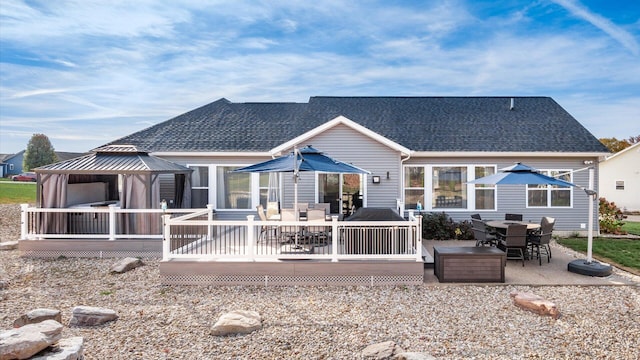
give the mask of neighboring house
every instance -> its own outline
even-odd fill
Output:
[[[599,196],[615,203],[622,211],[640,211],[640,142],[631,146],[608,157],[599,164],[600,168],[599,181]]]
[[[19,174],[23,172],[23,165],[25,149],[15,154],[0,155],[0,177],[8,177]],[[58,161],[63,161],[84,155],[84,153],[70,152],[55,152],[58,158]]]
[[[2,161],[3,173],[3,177],[8,177],[19,174],[23,172],[22,167],[24,156],[25,151],[23,150],[15,154],[6,155]]]
[[[550,97],[311,97],[308,103],[235,103],[221,99],[146,129],[121,138],[109,144],[133,145],[153,155],[192,168],[192,207],[214,206],[218,219],[242,219],[255,212],[256,206],[265,201],[269,175],[231,173],[233,169],[266,160],[292,151],[296,147],[311,145],[333,157],[370,171],[372,175],[349,175],[318,173],[302,173],[299,180],[299,202],[331,203],[331,213],[340,213],[351,207],[349,202],[360,197],[364,207],[415,209],[419,200],[426,212],[446,212],[455,220],[467,220],[472,213],[481,213],[483,218],[500,219],[508,212],[522,213],[526,220],[538,221],[543,215],[556,218],[556,231],[586,231],[588,198],[583,191],[576,188],[471,185],[466,182],[492,173],[520,161],[551,175],[568,172],[564,179],[585,187],[588,183],[588,171],[572,172],[584,167],[586,161],[596,164],[610,152],[593,135]],[[293,181],[290,175],[280,174],[281,207],[293,207]]]

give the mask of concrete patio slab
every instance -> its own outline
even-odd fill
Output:
[[[605,277],[592,277],[569,272],[567,268],[570,261],[578,259],[584,259],[586,256],[552,242],[552,258],[549,264],[544,256],[541,267],[537,259],[526,261],[524,268],[521,261],[508,260],[505,271],[505,285],[520,285],[547,286],[576,285],[580,286],[601,285],[625,285],[640,286],[640,277],[614,267],[613,275]],[[433,255],[433,246],[474,246],[476,241],[465,241],[449,240],[445,241],[425,240],[423,244],[430,254]],[[455,283],[441,284],[435,276],[433,267],[426,267],[424,273],[424,284],[438,284],[443,286],[460,285]]]

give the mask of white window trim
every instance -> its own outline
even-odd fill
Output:
[[[546,185],[547,199],[547,206],[530,206],[528,200],[529,185],[525,185],[525,208],[530,209],[574,209],[574,196],[573,187],[569,187],[568,189],[563,189],[558,191],[569,191],[569,196],[570,206],[551,206],[551,194],[553,189],[551,185]],[[559,174],[565,174],[569,175],[569,182],[573,182],[573,169],[548,169],[536,169],[541,173],[550,176],[551,172],[556,172]]]
[[[410,167],[424,167],[424,197],[423,211],[467,212],[471,211],[484,212],[496,212],[498,207],[498,186],[494,185],[491,189],[495,190],[494,205],[494,209],[475,209],[475,192],[476,188],[475,184],[466,184],[467,208],[434,208],[432,205],[433,184],[432,177],[434,167],[467,167],[467,182],[475,179],[475,167],[494,167],[494,174],[497,170],[497,164],[456,164],[444,163],[442,164],[407,164],[403,165],[401,174],[402,174],[401,184],[402,200],[406,204],[405,196],[407,188],[405,188],[405,168]]]

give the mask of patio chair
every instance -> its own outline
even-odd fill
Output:
[[[549,263],[552,256],[550,242],[552,237],[552,233],[555,223],[555,219],[550,217],[543,217],[541,220],[540,230],[534,233],[530,233],[528,238],[529,244],[531,248],[532,255],[535,247],[536,251],[536,254],[538,258],[541,266],[541,248],[547,256]]]
[[[325,209],[313,209],[308,209],[307,214],[307,222],[311,225],[307,226],[305,235],[306,235],[314,246],[325,246],[328,238],[327,228],[324,224],[325,220]],[[313,226],[312,223],[321,223],[322,225]]]
[[[312,207],[314,209],[321,209],[325,211],[325,215],[329,215],[330,213],[330,203],[314,203]]]
[[[516,214],[506,213],[505,216],[505,220],[519,221],[523,221],[523,215],[521,214]]]
[[[505,234],[501,235],[500,246],[504,248],[508,259],[522,259],[522,265],[524,268],[525,252],[527,249],[527,225],[521,224],[512,224],[508,226]],[[514,253],[519,254],[519,256],[509,255]]]
[[[282,243],[286,243],[291,242],[295,240],[297,234],[297,241],[301,241],[302,239],[300,228],[301,227],[289,225],[281,225],[279,228],[280,239]],[[281,221],[296,221],[296,218],[294,209],[281,209]]]
[[[280,215],[279,210],[279,203],[277,202],[267,202],[266,216],[268,220],[275,219]]]
[[[549,264],[551,257],[550,242],[552,235],[553,228],[554,224],[547,222],[543,219],[541,222],[540,232],[533,233],[528,236],[529,244],[531,248],[532,257],[534,253],[534,249],[540,265],[542,264],[541,251],[545,253]]]
[[[472,229],[476,242],[475,246],[483,246],[487,244],[491,246],[495,246],[497,242],[496,236],[489,233],[485,224],[482,220],[472,219]]]
[[[277,233],[278,227],[274,225],[275,226],[271,226],[263,225],[260,230],[259,239],[265,240],[269,238],[269,235],[272,230],[273,232],[273,236],[277,235]],[[268,221],[268,220],[265,214],[264,208],[261,204],[256,207],[257,208],[257,212],[260,220],[263,221]]]

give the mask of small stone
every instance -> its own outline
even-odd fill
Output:
[[[232,334],[247,334],[259,329],[262,327],[261,317],[259,313],[255,311],[236,310],[222,315],[214,325],[211,331],[211,334],[216,336]]]
[[[32,324],[41,322],[48,319],[54,320],[60,323],[62,322],[61,317],[61,313],[59,310],[51,309],[34,309],[23,315],[19,318],[15,320],[13,324],[14,328],[20,327],[28,324]]]

